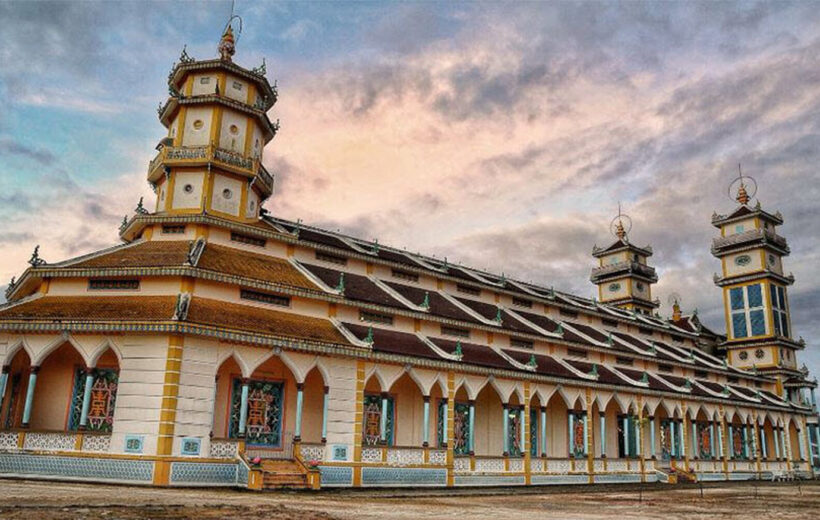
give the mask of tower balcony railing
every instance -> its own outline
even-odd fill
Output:
[[[256,177],[268,195],[273,192],[274,177],[267,171],[258,159],[213,145],[205,146],[184,146],[180,147],[166,146],[149,162],[148,179],[152,182],[157,182],[163,174],[163,166],[191,166],[205,164],[211,164],[219,168],[251,178]]]
[[[712,252],[715,253],[724,248],[749,242],[754,242],[763,240],[776,246],[784,250],[788,251],[787,241],[784,237],[777,235],[774,231],[762,229],[753,229],[744,232],[723,237],[718,237],[713,239]]]
[[[615,273],[626,271],[640,275],[653,280],[657,280],[657,275],[654,268],[638,262],[632,261],[627,262],[620,262],[592,269],[591,276],[593,280]]]

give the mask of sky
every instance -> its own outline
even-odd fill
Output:
[[[638,245],[651,244],[660,280],[654,290],[662,315],[670,315],[669,296],[679,294],[685,313],[697,309],[702,322],[723,333],[722,295],[711,279],[721,265],[710,253],[712,212],[729,213],[737,206],[726,194],[739,165],[760,185],[756,197],[769,212],[781,211],[786,221],[780,230],[793,251],[784,267],[797,278],[789,293],[793,330],[809,344],[801,357],[815,374],[820,373],[820,299],[818,205],[820,198],[820,14],[817,2],[254,2],[238,0],[235,11],[244,19],[234,61],[249,68],[266,61],[269,80],[278,82],[279,100],[268,115],[281,121],[281,131],[266,148],[264,163],[276,177],[276,190],[265,206],[274,215],[347,233],[586,296],[597,293],[589,280],[592,247],[613,241],[608,225],[621,204],[634,223],[629,238]],[[167,98],[167,74],[185,44],[192,58],[213,58],[231,2],[0,2],[0,288],[24,270],[35,244],[46,261],[58,261],[116,244],[118,225],[142,197],[154,201],[146,180],[147,164],[164,132],[155,110]]]

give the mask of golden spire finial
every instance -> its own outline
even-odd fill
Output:
[[[678,321],[681,320],[682,316],[681,308],[677,299],[675,299],[672,307],[673,309],[673,315],[672,317],[674,321]]]
[[[232,57],[235,53],[235,45],[238,38],[242,32],[242,18],[234,14],[235,2],[232,2],[230,16],[218,46],[220,57],[223,61],[232,61]],[[239,20],[238,33],[235,38],[234,33],[232,26],[234,19]]]
[[[620,240],[624,240],[627,234],[622,221],[622,214],[621,205],[619,201],[618,208],[618,223],[616,227],[616,235]]]
[[[740,204],[745,205],[751,200],[747,192],[745,185],[743,181],[743,177],[740,163],[738,164],[740,185],[738,191],[736,199]]]

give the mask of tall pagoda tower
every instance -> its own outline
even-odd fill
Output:
[[[720,237],[713,239],[712,254],[721,260],[722,272],[714,277],[715,284],[722,289],[727,329],[726,352],[728,363],[740,368],[758,370],[777,377],[779,392],[786,394],[782,384],[793,379],[804,379],[797,367],[796,352],[804,348],[804,342],[792,339],[787,290],[794,281],[793,275],[784,275],[783,257],[788,256],[790,251],[785,238],[777,234],[777,227],[784,223],[780,212],[770,213],[762,209],[760,202],[750,204],[758,188],[753,178],[741,175],[730,185],[729,194],[737,186],[734,198],[739,205],[728,215],[712,215],[712,224],[720,230]]]
[[[159,119],[169,132],[157,147],[159,154],[149,163],[148,180],[157,195],[155,210],[157,215],[208,215],[242,223],[257,222],[263,201],[272,194],[275,179],[262,165],[263,148],[275,135],[279,126],[268,118],[267,112],[277,100],[277,91],[265,77],[265,65],[249,71],[231,61],[235,51],[235,34],[229,22],[218,45],[219,59],[193,60],[184,49],[179,62],[173,66],[168,79],[169,98],[159,109]]]
[[[592,269],[590,280],[598,287],[599,301],[617,306],[632,311],[651,315],[660,303],[652,299],[651,286],[658,281],[655,269],[647,263],[653,252],[650,246],[638,247],[629,241],[628,233],[631,229],[631,219],[626,215],[621,213],[619,205],[619,214],[611,221],[610,228],[616,239],[611,245],[605,248],[593,247],[592,255],[599,260],[599,267]]]

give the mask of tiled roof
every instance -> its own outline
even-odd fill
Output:
[[[455,297],[459,302],[467,306],[485,318],[493,321],[498,315],[498,307],[489,303],[463,298]],[[532,329],[502,310],[501,313],[501,327],[504,329],[534,335],[540,335],[537,331]]]
[[[185,320],[190,323],[220,327],[234,330],[247,331],[286,337],[301,340],[309,340],[350,345],[348,341],[329,320],[286,312],[198,297],[193,297]]]
[[[406,306],[389,295],[382,290],[374,283],[365,276],[344,272],[344,296],[350,300],[359,301],[391,307],[406,309]],[[334,269],[309,264],[301,263],[304,267],[320,279],[327,285],[334,288],[338,286],[342,272]]]
[[[0,310],[0,321],[45,321],[52,322],[81,320],[86,321],[158,321],[169,320],[173,317],[176,303],[176,296],[45,296]]]
[[[475,323],[479,323],[479,321],[447,300],[435,291],[430,291],[389,281],[383,281],[389,286],[409,301],[417,305],[421,305],[425,298],[425,294],[429,295],[429,310],[431,314],[455,320],[465,321]]]
[[[517,370],[512,365],[490,347],[461,342],[462,356],[462,361],[465,363],[493,368],[512,370]],[[429,338],[434,344],[450,355],[456,350],[457,342],[455,341],[438,338]]]
[[[241,249],[219,245],[208,242],[197,264],[197,268],[238,276],[312,290],[319,289],[287,261],[273,256],[256,253]]]
[[[535,357],[536,365],[536,373],[542,375],[574,379],[578,379],[578,376],[559,363],[550,356],[542,354],[506,349],[502,349],[503,352],[519,363],[525,364],[529,363],[531,355]]]
[[[539,315],[523,311],[515,310],[515,312],[527,320],[531,322],[541,328],[549,332],[555,332],[558,328],[558,323],[547,317],[543,315]]]
[[[190,241],[175,241],[153,240],[136,244],[129,247],[123,247],[101,255],[74,263],[68,262],[70,268],[97,268],[152,267],[181,266],[185,263],[190,246]]]
[[[442,360],[442,357],[437,354],[426,344],[414,334],[400,332],[373,327],[373,350],[378,352]],[[363,340],[367,337],[369,328],[361,325],[344,323],[343,325],[353,333],[358,339]]]

